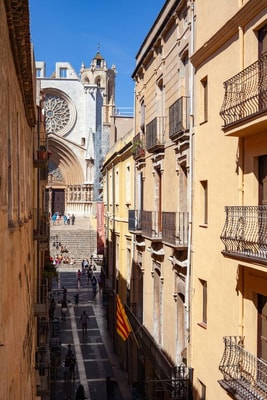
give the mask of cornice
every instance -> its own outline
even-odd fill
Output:
[[[199,67],[202,64],[216,51],[220,48],[229,40],[238,33],[238,28],[247,24],[265,8],[266,8],[266,0],[250,0],[230,19],[206,42],[191,56],[191,60],[195,68]]]
[[[5,7],[6,11],[10,42],[17,75],[19,82],[25,110],[25,114],[29,125],[32,127],[36,125],[35,109],[33,90],[33,79],[32,56],[32,49],[30,40],[29,15],[28,0],[4,0]]]

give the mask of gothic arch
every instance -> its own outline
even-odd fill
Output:
[[[57,138],[53,137],[49,137],[49,151],[51,152],[50,159],[53,163],[57,165],[61,173],[64,180],[64,185],[68,185],[83,184],[84,180],[83,172],[79,161],[73,152],[64,142],[64,141],[57,137]]]

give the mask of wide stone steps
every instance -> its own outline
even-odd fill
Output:
[[[69,229],[65,226],[60,230],[58,229],[54,230],[51,226],[50,237],[51,237],[50,244],[50,255],[54,257],[61,254],[61,248],[58,243],[69,251],[62,253],[63,257],[67,257],[74,260],[75,264],[80,268],[82,260],[86,259],[90,260],[90,256],[97,253],[96,246],[97,240],[96,235],[96,231],[91,229]]]

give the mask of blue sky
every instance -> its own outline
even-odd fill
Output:
[[[43,2],[39,0],[29,0],[30,14],[31,34],[35,55],[35,61],[46,61],[46,75],[50,76],[54,70],[56,62],[70,62],[78,75],[82,62],[89,66],[100,44],[100,53],[106,60],[109,68],[115,63],[117,69],[116,86],[116,107],[133,107],[134,90],[134,84],[131,77],[135,67],[135,57],[142,43],[164,4],[166,0],[136,0],[132,1],[122,0],[104,0],[100,1],[94,0],[47,0]]]

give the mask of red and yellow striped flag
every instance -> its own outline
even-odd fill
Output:
[[[131,328],[126,314],[123,306],[120,299],[118,293],[117,296],[117,332],[124,341],[127,340],[128,337],[131,331]]]

